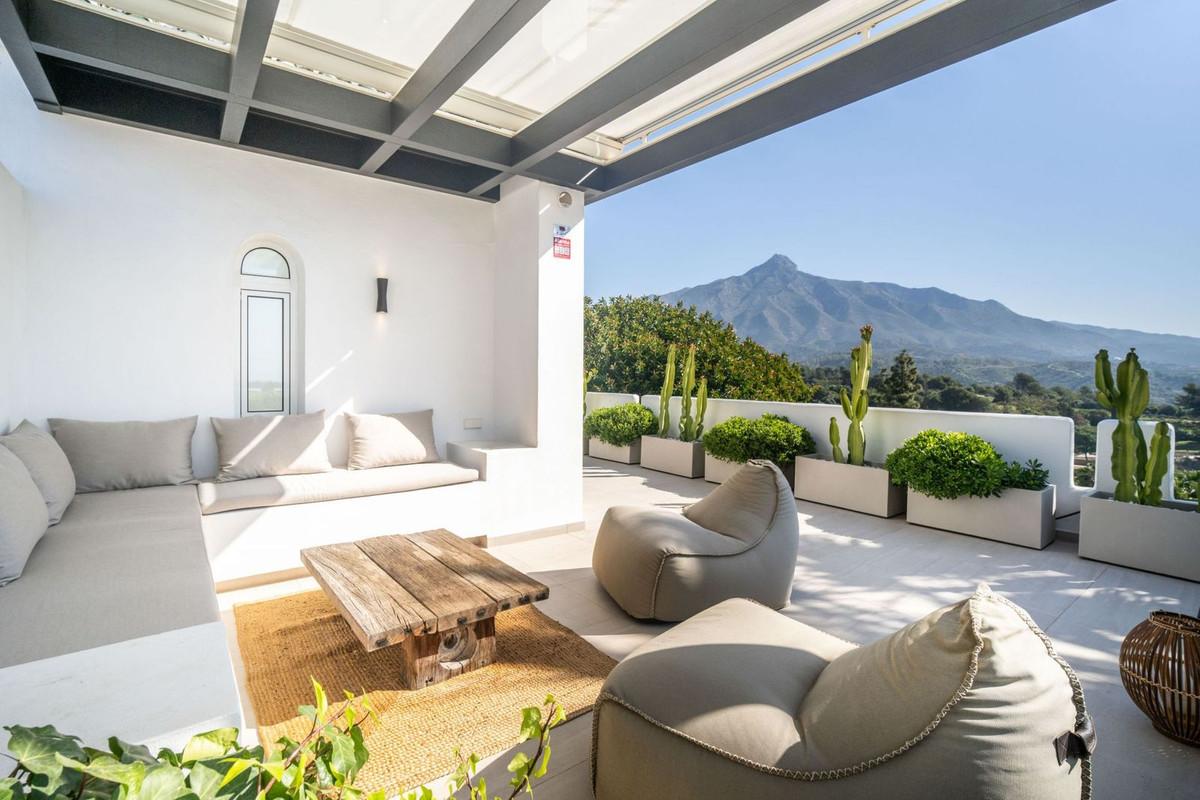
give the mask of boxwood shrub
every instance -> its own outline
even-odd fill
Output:
[[[772,414],[766,414],[753,421],[743,417],[733,417],[712,427],[704,434],[703,441],[706,452],[715,458],[732,462],[743,462],[753,459],[768,459],[785,468],[799,456],[815,452],[815,444],[809,432],[801,426],[792,423],[785,417]]]
[[[1031,460],[1023,466],[1015,462],[1007,463],[991,444],[979,436],[958,432],[945,432],[933,429],[924,431],[909,439],[886,458],[886,466],[894,483],[907,485],[912,490],[939,499],[952,499],[965,496],[980,497],[998,496],[1005,488],[1044,489],[1048,484],[1048,473],[1039,462]]]
[[[584,434],[591,438],[596,438],[610,445],[617,446],[627,446],[639,440],[641,436],[653,434],[658,430],[655,415],[646,407],[638,403],[627,403],[621,405],[598,409],[588,414],[584,421]]]

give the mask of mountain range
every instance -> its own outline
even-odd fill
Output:
[[[859,329],[865,322],[875,326],[874,350],[887,359],[903,348],[913,354],[922,373],[945,373],[969,382],[1005,382],[1017,371],[1029,371],[1045,383],[1074,387],[1092,383],[1093,358],[1098,349],[1107,348],[1116,360],[1134,346],[1151,373],[1156,401],[1164,401],[1185,382],[1200,379],[1200,338],[1043,320],[1018,314],[996,300],[974,300],[937,288],[913,288],[890,283],[830,279],[801,271],[789,257],[777,254],[743,274],[664,294],[663,301],[696,306],[733,325],[739,334],[804,363],[841,363],[859,338]]]

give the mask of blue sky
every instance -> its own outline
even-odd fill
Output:
[[[664,292],[745,271],[777,252],[790,256],[804,270],[829,277],[941,287],[970,297],[999,300],[1018,312],[1044,318],[1200,336],[1200,50],[1193,41],[1200,26],[1200,0],[1117,0],[1108,6],[587,207],[586,290],[591,297]]]

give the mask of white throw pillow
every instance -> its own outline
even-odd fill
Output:
[[[76,490],[76,479],[68,458],[53,437],[25,419],[11,434],[0,436],[0,445],[4,445],[22,461],[47,504],[50,526],[58,523],[66,509],[74,498]]]
[[[165,485],[181,485],[195,482],[192,466],[192,442],[198,417],[191,417],[161,421],[88,421],[52,418],[48,420],[49,427],[73,469],[78,493],[120,490]]]
[[[433,410],[428,410],[384,415],[368,414],[347,414],[350,430],[350,441],[348,459],[348,469],[366,469],[387,466],[439,461],[439,457],[435,442],[432,418]]]
[[[272,476],[326,472],[332,469],[327,450],[324,422],[324,410],[302,415],[259,415],[236,418],[212,418],[211,422],[217,439],[219,470],[216,480],[222,482]]]
[[[0,446],[0,587],[20,577],[32,550],[47,530],[49,517],[46,502],[22,461],[4,446]]]

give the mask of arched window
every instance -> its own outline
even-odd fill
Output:
[[[288,414],[299,410],[294,400],[296,382],[294,372],[296,358],[298,318],[293,306],[297,292],[296,271],[279,247],[253,246],[243,252],[240,265],[241,282],[240,391],[240,407],[242,415],[261,414]]]

